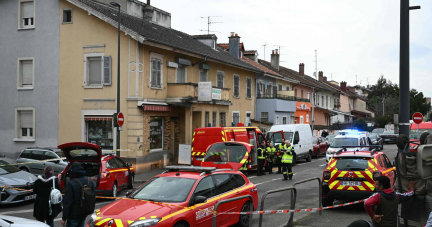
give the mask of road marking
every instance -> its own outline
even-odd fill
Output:
[[[255,184],[255,185],[259,185],[273,181],[278,180],[284,179],[282,178],[277,178],[275,179],[274,179],[263,182]]]
[[[250,176],[252,177],[247,177],[250,179],[257,177],[255,176]]]
[[[319,164],[320,167],[328,165],[326,164],[328,163],[320,165]]]

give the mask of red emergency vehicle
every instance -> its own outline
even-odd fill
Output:
[[[427,132],[432,133],[432,122],[422,122],[422,123],[418,125],[413,123],[411,124],[410,129],[410,136],[409,134],[410,142],[410,147],[409,147],[411,152],[417,152],[420,140],[420,137],[423,132]]]
[[[210,145],[219,142],[232,142],[230,141],[242,142],[248,145],[251,149],[248,157],[249,164],[248,165],[248,169],[256,169],[258,164],[257,161],[257,154],[256,149],[262,141],[265,141],[268,146],[265,136],[258,127],[253,127],[242,126],[238,127],[215,127],[199,128],[195,129],[193,136],[192,143],[191,154],[192,164],[195,166],[200,166],[206,154],[206,151]],[[278,133],[282,134],[282,138],[284,136],[282,132],[275,132],[271,135]]]

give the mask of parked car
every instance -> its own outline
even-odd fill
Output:
[[[378,149],[382,150],[383,148],[383,142],[384,144],[382,137],[381,139],[380,135],[373,133],[372,133],[368,136],[372,143],[372,145],[379,145],[382,147]]]
[[[24,149],[19,156],[16,161],[19,169],[24,171],[39,175],[43,174],[44,169],[47,165],[52,166],[54,170],[54,174],[56,175],[63,171],[65,167],[66,167],[68,163],[66,158],[61,150],[57,148],[42,148],[33,147]],[[41,161],[36,163],[22,164],[18,163],[36,162],[34,161]],[[60,160],[47,161],[43,161],[51,159],[58,159]]]
[[[385,132],[383,131],[386,131],[385,128],[377,128],[373,129],[371,133],[374,133],[379,135]]]
[[[344,146],[359,146],[371,145],[370,141],[366,135],[361,133],[357,131],[351,131],[349,132],[345,132],[341,134],[336,136],[330,145],[327,151],[326,156],[326,161],[328,162],[332,156]]]
[[[332,144],[331,143],[334,139],[336,136],[337,135],[329,135],[324,138],[327,140],[328,144]]]
[[[36,220],[27,219],[19,217],[10,216],[6,215],[0,215],[0,226],[3,227],[49,227],[47,224],[40,222]]]
[[[324,137],[313,137],[312,141],[313,145],[313,156],[314,158],[318,158],[323,155],[325,155],[327,150],[329,146],[329,144],[327,140],[326,141]]]
[[[70,143],[59,145],[59,147],[63,152],[69,163],[63,171],[58,175],[59,183],[63,190],[65,189],[67,181],[70,180],[70,168],[73,162],[80,162],[86,171],[86,176],[91,178],[95,185],[96,191],[96,195],[108,195],[113,197],[117,197],[117,192],[126,188],[133,188],[134,174],[134,170],[131,164],[123,162],[119,157],[111,154],[103,155],[100,147],[96,144],[81,142],[73,142],[75,143]]]
[[[35,199],[36,196],[33,192],[16,190],[15,189],[3,188],[5,186],[13,188],[17,188],[27,190],[32,190],[35,182],[37,178],[33,174],[23,171],[22,171],[12,164],[5,159],[1,158],[0,161],[0,165],[6,165],[4,166],[0,166],[0,196],[1,194],[0,204],[4,204],[17,203],[21,202]]]
[[[390,131],[386,131],[379,136],[383,139],[384,143],[388,143],[393,142],[391,143],[396,143],[398,135],[399,134],[395,134],[393,130],[388,130]]]

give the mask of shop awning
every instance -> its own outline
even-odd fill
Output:
[[[138,104],[138,106],[142,106],[143,110],[146,111],[154,111],[167,112],[172,111],[172,107],[167,104],[168,103],[158,102],[151,102],[139,101]]]
[[[88,115],[84,116],[85,121],[112,121],[112,116],[102,115]]]

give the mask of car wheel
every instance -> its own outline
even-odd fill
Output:
[[[406,135],[402,134],[400,134],[397,139],[396,143],[398,148],[402,150],[406,149],[404,148],[409,148],[409,139]]]
[[[334,202],[334,199],[326,198],[322,198],[322,206],[325,207],[332,206]]]
[[[242,227],[248,227],[249,225],[251,215],[245,214],[239,216],[239,221],[237,225],[237,226]],[[242,209],[241,207],[241,212],[249,212],[250,210],[250,201],[248,201],[244,203]]]
[[[311,162],[312,158],[312,151],[309,151],[308,155],[306,159],[307,162]]]
[[[118,183],[114,182],[111,193],[111,197],[116,197],[117,195],[117,184]]]
[[[181,223],[177,223],[173,226],[176,227],[187,227],[185,224]]]
[[[129,179],[129,182],[128,189],[133,189],[134,176],[132,173]]]
[[[26,172],[30,172],[29,171],[27,168],[23,167],[22,167],[19,169]]]

